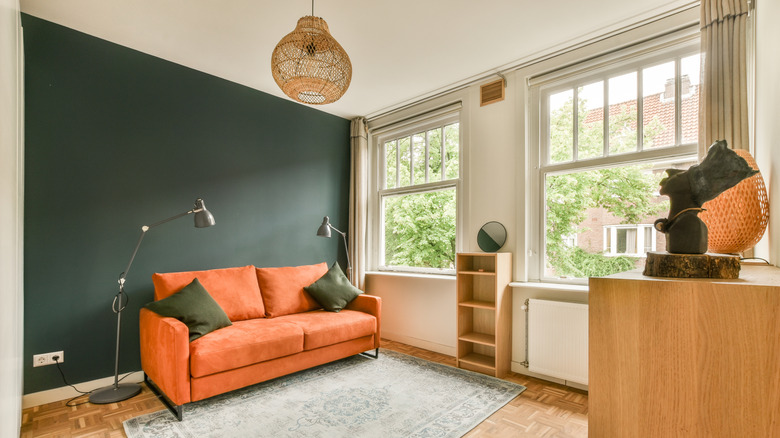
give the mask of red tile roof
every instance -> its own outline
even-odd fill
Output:
[[[675,103],[673,98],[663,96],[667,93],[658,93],[643,97],[643,124],[646,128],[656,117],[662,130],[651,139],[644,138],[645,148],[649,139],[652,143],[652,147],[665,146],[671,146],[675,144]],[[682,143],[696,142],[698,138],[698,118],[699,86],[691,85],[688,93],[681,98],[681,115]],[[637,100],[609,105],[609,116],[611,120],[624,111],[636,112]],[[582,122],[586,124],[598,123],[603,120],[604,108],[595,108],[588,111]],[[629,128],[636,129],[635,121]]]

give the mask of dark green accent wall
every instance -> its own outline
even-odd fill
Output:
[[[120,372],[139,370],[138,309],[153,298],[152,273],[240,266],[286,266],[344,259],[340,239],[322,239],[314,235],[325,214],[338,229],[347,229],[349,166],[349,121],[39,19],[23,14],[25,54],[25,236],[24,393],[64,386],[55,366],[32,368],[33,354],[64,350],[66,359],[62,367],[70,382],[84,382],[113,375],[116,319],[110,308],[120,272],[125,268],[143,226],[191,209],[195,198],[202,197],[217,221],[213,228],[195,229],[191,217],[181,218],[148,231],[127,279],[126,289],[131,300],[122,317]],[[246,56],[271,56],[263,52]]]

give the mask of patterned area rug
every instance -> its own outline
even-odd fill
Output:
[[[460,437],[525,390],[523,386],[484,375],[434,363],[392,351],[381,350],[379,359],[355,356],[184,406],[184,422],[178,422],[170,412],[165,410],[133,418],[123,423],[129,438],[152,437],[221,437],[307,437],[318,438],[351,437]]]

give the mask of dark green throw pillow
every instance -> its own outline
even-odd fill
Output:
[[[304,287],[304,290],[308,293],[327,311],[338,312],[346,306],[359,295],[363,292],[351,284],[341,269],[338,263],[334,263],[327,273],[310,286]]]
[[[172,295],[164,299],[146,304],[144,307],[162,316],[173,317],[187,325],[189,332],[189,338],[190,342],[215,330],[232,325],[225,312],[202,285],[196,277],[191,283]]]

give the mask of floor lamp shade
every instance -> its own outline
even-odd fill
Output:
[[[194,219],[195,227],[199,228],[203,228],[208,227],[215,225],[215,220],[212,214],[206,208],[204,203],[202,199],[197,199],[195,203],[195,208]]]
[[[322,237],[330,238],[331,237],[331,233],[329,221],[329,220],[328,216],[324,217],[323,222],[317,231],[317,236]]]
[[[735,254],[743,252],[755,246],[761,239],[768,225],[769,213],[769,203],[766,187],[760,172],[724,192],[716,198],[705,203],[702,208],[707,209],[698,215],[706,223],[708,230],[708,251],[715,253]],[[734,150],[738,155],[745,159],[752,168],[758,170],[757,164],[748,151],[742,150]]]

